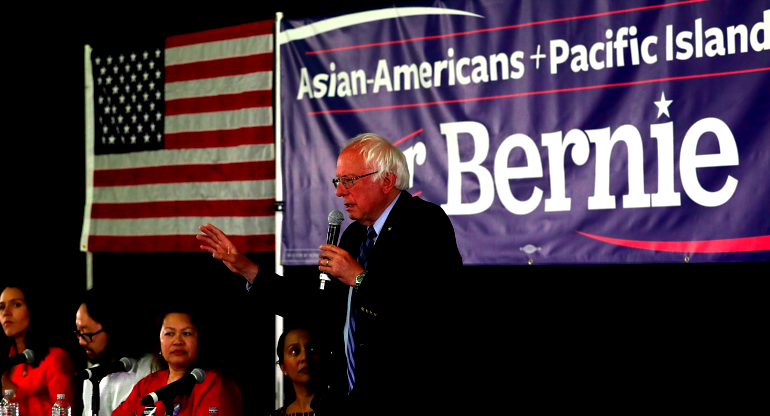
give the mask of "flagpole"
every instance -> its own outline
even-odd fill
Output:
[[[283,12],[276,12],[274,35],[274,66],[273,89],[275,98],[273,107],[275,142],[275,164],[276,168],[275,181],[275,203],[276,207],[275,218],[275,271],[277,275],[283,276],[283,268],[281,260],[281,248],[283,205],[282,170],[282,145],[283,141],[281,137],[281,109],[280,44],[280,29]],[[280,369],[276,364],[275,369],[275,409],[282,407],[284,400],[283,375]],[[275,314],[275,321],[274,346],[283,331],[283,318]]]
[[[85,136],[86,184],[86,195],[80,245],[80,250],[86,253],[86,288],[90,290],[93,286],[93,255],[88,249],[88,237],[90,232],[91,218],[91,211],[93,199],[93,181],[94,159],[94,102],[93,75],[91,63],[91,54],[92,48],[88,45],[84,45],[84,65],[85,71],[84,75],[85,87]]]

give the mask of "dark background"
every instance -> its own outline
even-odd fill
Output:
[[[475,331],[435,340],[403,340],[415,344],[415,372],[404,377],[408,383],[431,383],[430,374],[420,374],[420,360],[431,360],[431,349],[456,348],[457,381],[482,411],[533,409],[546,413],[555,406],[607,414],[647,409],[659,413],[688,413],[699,410],[751,408],[760,401],[760,381],[767,379],[767,316],[767,263],[682,264],[496,267],[467,267],[463,272],[468,297],[461,306]],[[345,2],[297,3],[293,5],[223,2],[197,6],[183,3],[142,5],[28,6],[19,12],[7,12],[4,66],[6,147],[5,239],[7,264],[4,274],[31,280],[47,293],[46,311],[59,344],[69,349],[80,366],[85,359],[72,334],[75,312],[86,287],[86,255],[78,250],[85,197],[84,45],[129,43],[273,18],[279,9],[288,19],[361,9],[362,3]],[[125,308],[143,323],[170,299],[188,298],[201,307],[215,325],[217,343],[241,386],[248,414],[265,414],[274,408],[273,383],[275,360],[273,312],[244,298],[243,280],[203,253],[117,254],[94,253],[94,285],[110,289],[116,308]],[[454,397],[414,398],[432,409],[451,410]],[[304,277],[311,286],[318,276],[313,267],[286,268],[286,275]],[[273,252],[253,256],[266,269],[273,267]],[[443,290],[408,281],[418,290]],[[369,1],[366,8],[395,2]]]

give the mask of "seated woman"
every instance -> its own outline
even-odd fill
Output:
[[[272,412],[270,416],[283,416],[325,414],[336,414],[329,411],[331,406],[327,399],[322,400],[326,395],[321,392],[325,390],[326,384],[320,364],[321,358],[321,350],[314,339],[310,331],[304,328],[296,328],[282,334],[279,339],[276,351],[278,358],[278,363],[284,375],[291,380],[296,398],[290,405],[279,408]]]
[[[60,348],[50,346],[42,340],[42,334],[46,332],[41,327],[42,321],[37,320],[40,312],[36,311],[35,319],[32,318],[34,309],[29,289],[16,284],[4,288],[0,296],[0,323],[6,336],[13,339],[10,349],[9,357],[30,349],[35,353],[35,361],[28,364],[20,364],[11,368],[2,375],[2,390],[13,390],[19,405],[19,415],[51,415],[52,405],[57,401],[57,394],[65,394],[67,401],[72,405],[76,398],[76,393],[72,381],[75,374],[75,367],[68,353]]]
[[[131,416],[133,411],[142,416],[145,407],[139,402],[149,394],[180,379],[195,368],[202,368],[206,374],[205,381],[195,385],[189,393],[175,397],[173,401],[173,414],[177,416],[196,415],[208,415],[210,407],[216,407],[220,415],[235,416],[242,416],[241,393],[236,384],[214,367],[213,361],[209,355],[210,349],[205,346],[203,340],[213,340],[213,334],[200,330],[200,325],[189,311],[172,310],[161,316],[160,339],[160,351],[162,360],[158,360],[159,366],[165,368],[150,374],[137,383],[128,397],[111,415],[116,416]],[[167,413],[163,402],[157,402],[155,414],[159,416]]]

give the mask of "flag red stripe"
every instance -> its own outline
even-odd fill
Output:
[[[665,241],[646,241],[618,239],[593,235],[577,231],[581,235],[611,244],[627,247],[649,250],[669,252],[690,253],[719,253],[742,252],[770,250],[770,235],[763,236],[718,240],[686,241],[669,242]]]
[[[126,219],[172,217],[223,217],[228,216],[243,217],[272,216],[274,212],[274,199],[261,199],[259,200],[211,200],[177,201],[144,202],[138,203],[96,203],[92,204],[91,218],[98,219]]]
[[[273,64],[273,56],[272,52],[258,54],[231,58],[230,58],[173,65],[165,67],[165,82],[168,83],[201,79],[238,75],[257,72],[271,71]]]
[[[184,114],[202,113],[211,112],[236,110],[245,108],[264,107],[272,106],[272,90],[259,90],[240,93],[170,100],[165,102],[165,115],[170,116]]]
[[[273,20],[264,21],[210,30],[188,34],[177,35],[166,38],[165,47],[169,48],[201,43],[219,41],[260,35],[273,34]]]
[[[94,252],[201,252],[200,244],[194,235],[146,236],[98,236],[90,235],[88,242],[88,250]],[[270,252],[275,250],[275,237],[272,233],[268,235],[250,235],[244,236],[228,235],[229,239],[238,247],[241,252]]]
[[[204,148],[229,147],[242,145],[261,144],[268,144],[273,143],[274,139],[273,125],[263,126],[247,127],[238,129],[194,132],[171,133],[164,136],[165,144],[165,149],[181,149]]]
[[[237,181],[275,179],[275,160],[246,162],[223,164],[209,164],[162,166],[109,170],[94,170],[94,187],[101,187],[155,184],[166,183]]]

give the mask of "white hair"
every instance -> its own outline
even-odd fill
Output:
[[[355,149],[363,156],[365,165],[379,172],[375,175],[375,181],[384,178],[387,173],[394,173],[396,176],[395,188],[402,190],[408,190],[410,176],[406,159],[402,151],[391,144],[388,140],[374,133],[362,133],[350,140],[342,150]]]

